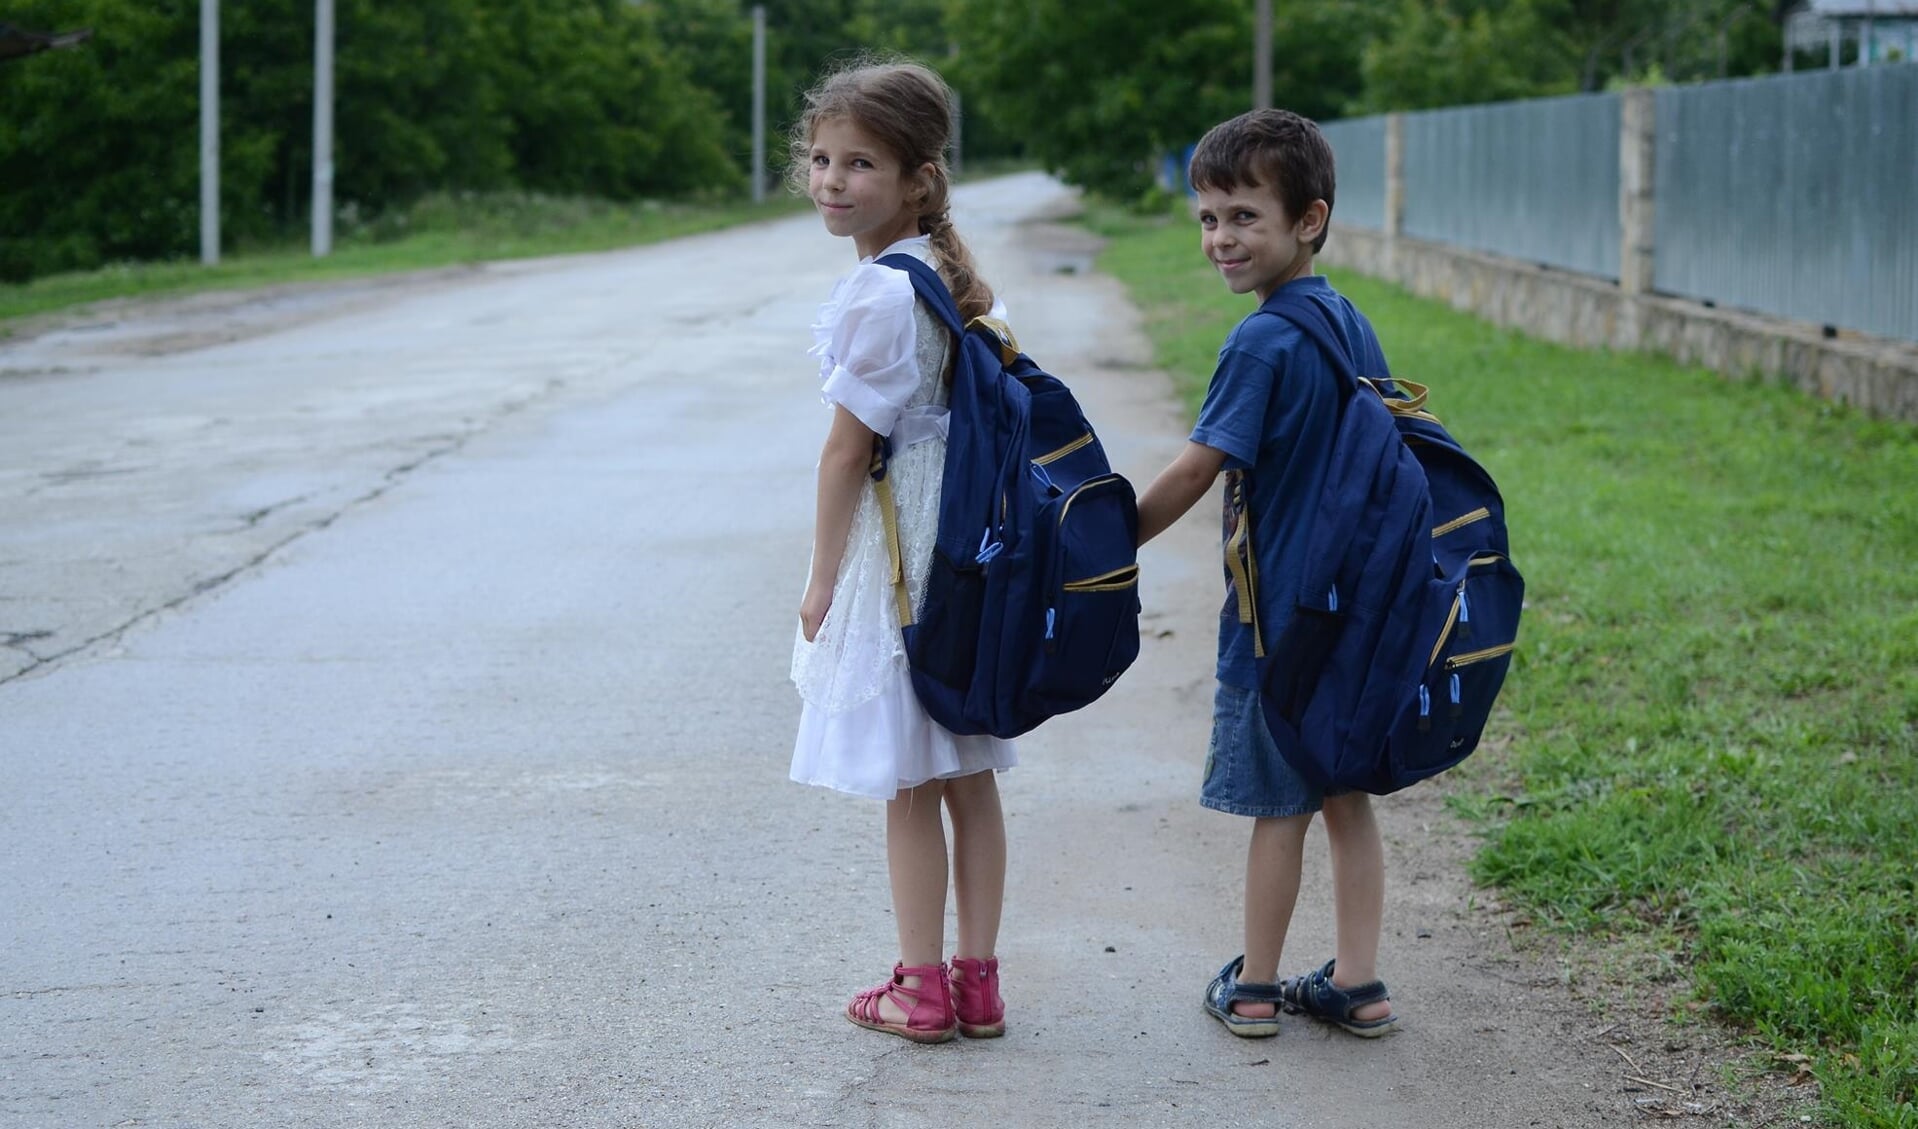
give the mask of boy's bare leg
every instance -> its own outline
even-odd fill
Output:
[[[1245,917],[1245,953],[1239,980],[1256,984],[1276,982],[1281,955],[1300,886],[1304,842],[1312,817],[1308,815],[1257,819],[1254,823],[1247,859]],[[1250,1018],[1268,1018],[1277,1013],[1275,1004],[1243,1002],[1234,1005],[1233,1013]]]
[[[986,771],[945,781],[944,798],[953,823],[953,881],[958,918],[957,956],[982,959],[994,956],[1003,906],[1007,861],[1007,849],[1004,819],[994,771]]]
[[[1348,989],[1377,980],[1377,957],[1382,927],[1385,882],[1382,839],[1368,794],[1356,792],[1326,798],[1323,811],[1329,841],[1334,891],[1336,931],[1336,962],[1332,979],[1335,986]],[[1377,1002],[1355,1009],[1354,1018],[1362,1020],[1382,1018],[1391,1014],[1390,1002]]]
[[[944,910],[948,876],[947,853],[941,803],[945,781],[934,781],[897,794],[887,805],[887,847],[890,881],[902,964],[911,967],[939,964],[943,958]],[[883,1018],[890,1022],[904,1022],[907,1016],[883,996],[880,1005]],[[919,977],[906,977],[906,986],[918,987]]]

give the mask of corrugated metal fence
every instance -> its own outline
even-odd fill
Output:
[[[1669,88],[1656,91],[1654,288],[1661,292],[1889,337],[1918,340],[1918,62]],[[1613,279],[1620,273],[1620,98],[1608,93],[1403,114],[1403,235]],[[1337,121],[1326,128],[1339,160],[1339,222],[1383,229],[1385,117]]]
[[[1384,227],[1386,177],[1385,156],[1385,117],[1375,116],[1328,123],[1322,129],[1334,151],[1336,170],[1336,195],[1333,212],[1339,223],[1376,230]]]
[[[1619,268],[1618,180],[1620,99],[1615,95],[1587,95],[1406,114],[1404,126],[1405,236],[1460,245],[1531,262],[1615,278]]]
[[[1662,292],[1890,337],[1918,340],[1918,65],[1859,68],[1659,90],[1656,96],[1655,288]]]

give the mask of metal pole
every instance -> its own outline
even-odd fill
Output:
[[[765,70],[766,36],[765,9],[763,5],[755,5],[752,10],[753,22],[752,70],[753,74],[752,137],[752,200],[756,203],[764,201],[766,192],[766,160],[765,115],[766,81]]]
[[[1869,66],[1873,62],[1875,39],[1875,0],[1867,0],[1865,15],[1863,22],[1857,62],[1858,66]]]
[[[1273,21],[1272,0],[1256,0],[1253,93],[1253,109],[1267,109],[1273,105],[1272,82],[1272,53]]]
[[[332,249],[333,187],[333,108],[334,0],[316,0],[313,180],[312,185],[311,252],[314,257],[326,257]]]
[[[952,93],[952,125],[950,170],[952,177],[956,178],[963,174],[963,129],[964,117],[962,95],[955,89]]]
[[[210,265],[218,263],[220,256],[220,223],[219,50],[218,0],[201,0],[200,120],[201,196],[200,250],[202,263]]]

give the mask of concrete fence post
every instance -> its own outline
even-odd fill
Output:
[[[1625,300],[1617,347],[1636,347],[1639,343],[1638,300],[1653,293],[1655,265],[1655,155],[1656,151],[1655,92],[1648,88],[1633,88],[1623,93],[1621,106],[1619,206],[1620,234],[1619,288]]]
[[[1388,113],[1385,119],[1385,142],[1384,163],[1385,167],[1384,210],[1382,225],[1385,242],[1385,259],[1388,277],[1397,279],[1398,263],[1398,241],[1402,232],[1404,205],[1403,132],[1404,118],[1403,113]]]
[[[1404,207],[1403,150],[1403,113],[1386,114],[1385,127],[1385,180],[1383,228],[1388,238],[1396,239],[1401,233]]]

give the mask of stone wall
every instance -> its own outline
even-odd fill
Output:
[[[1918,346],[1846,332],[1827,337],[1821,327],[1650,294],[1628,296],[1611,281],[1403,237],[1392,239],[1376,231],[1336,225],[1319,261],[1393,282],[1497,324],[1577,347],[1649,350],[1736,377],[1783,381],[1810,393],[1889,417],[1918,422]]]

